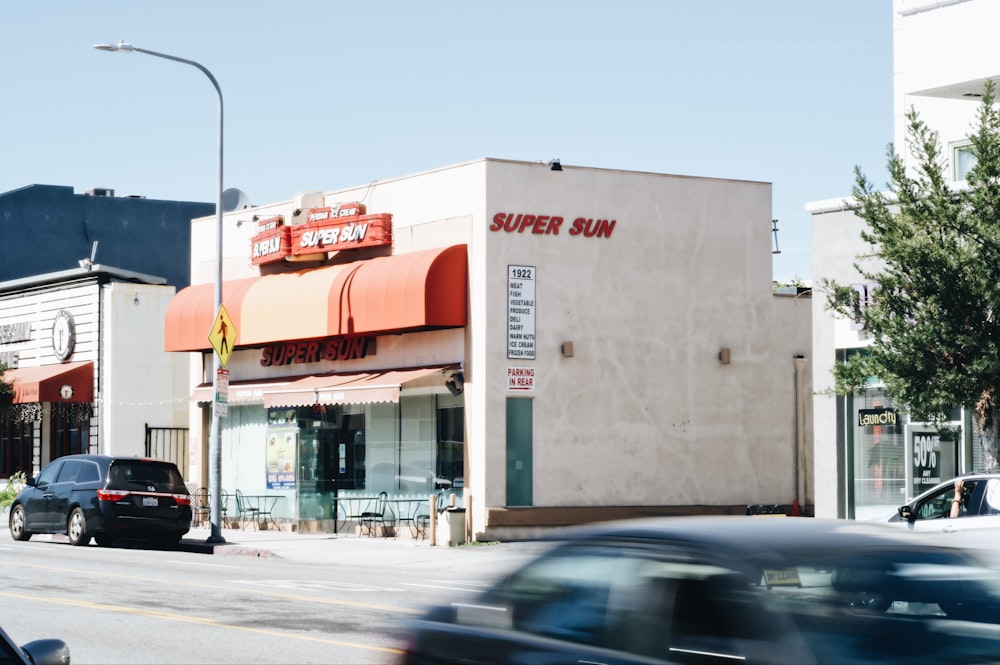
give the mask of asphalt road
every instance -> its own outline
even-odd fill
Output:
[[[125,543],[112,548],[72,547],[56,538],[38,536],[24,543],[0,535],[0,600],[4,607],[2,627],[18,642],[55,636],[69,643],[73,664],[85,664],[276,663],[392,663],[397,654],[402,626],[429,604],[465,600],[538,549],[536,543],[443,548],[402,541],[288,534],[248,534],[226,531],[225,553],[208,554],[199,546],[207,532],[195,532],[181,549],[166,550]]]

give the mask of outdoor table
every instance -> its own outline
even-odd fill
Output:
[[[335,522],[335,533],[337,533],[351,521],[358,522],[363,512],[368,511],[377,499],[377,496],[366,496],[362,495],[348,496],[341,495],[336,497],[337,507],[337,514]]]
[[[246,503],[248,508],[259,514],[260,518],[264,525],[265,530],[273,527],[278,530],[279,524],[273,513],[278,501],[284,497],[280,495],[269,494],[265,495],[255,495],[243,494],[243,499]]]
[[[391,509],[394,515],[395,521],[406,523],[411,533],[415,537],[417,534],[417,528],[414,522],[417,515],[420,511],[421,506],[425,505],[429,506],[429,498],[390,498]]]

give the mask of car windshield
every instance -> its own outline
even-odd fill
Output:
[[[742,659],[775,662],[774,653],[786,654],[789,663],[807,653],[820,662],[991,662],[1000,651],[1000,592],[995,571],[980,566],[957,551],[910,549],[810,553],[769,559],[767,565],[736,556],[713,558],[693,550],[610,543],[563,546],[509,577],[478,602],[457,608],[457,622],[525,632],[575,643],[671,660],[707,653]]]

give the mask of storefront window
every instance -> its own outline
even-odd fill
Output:
[[[268,490],[294,493],[298,519],[332,520],[335,496],[372,495],[385,490],[389,495],[422,497],[441,490],[464,488],[464,408],[461,396],[441,395],[402,396],[398,403],[315,405],[266,409],[261,473],[266,474]],[[247,444],[241,441],[238,446],[245,452]],[[260,429],[245,429],[248,436]]]
[[[864,519],[891,512],[906,499],[906,483],[904,425],[904,416],[881,388],[873,388],[853,397],[853,473],[855,518]]]
[[[438,397],[438,435],[436,461],[436,474],[441,489],[461,490],[464,486],[464,454],[465,450],[464,427],[464,404],[462,398],[449,395]]]
[[[3,417],[0,421],[0,477],[7,478],[12,474],[21,471],[27,476],[32,476],[34,471],[32,465],[32,444],[34,432],[33,422],[25,422],[9,417]],[[9,416],[9,412],[2,415]]]
[[[52,422],[51,459],[56,459],[65,455],[89,453],[89,435],[90,405],[73,403],[62,404],[52,403]]]
[[[961,409],[954,409],[949,422],[937,425],[910,421],[881,388],[873,388],[847,399],[850,433],[847,440],[852,477],[850,481],[853,492],[850,517],[862,520],[882,517],[892,513],[902,504],[942,482],[970,469],[975,469],[982,459],[981,438],[974,433],[967,437],[966,430],[971,422]]]

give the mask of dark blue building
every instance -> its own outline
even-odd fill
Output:
[[[84,194],[76,194],[72,187],[35,184],[0,194],[0,229],[4,250],[4,260],[0,262],[0,282],[79,267],[80,260],[90,258],[97,242],[95,263],[165,278],[166,283],[180,289],[190,284],[190,223],[192,219],[214,214],[216,204],[146,199],[141,197],[116,197],[110,189],[93,189]]]

